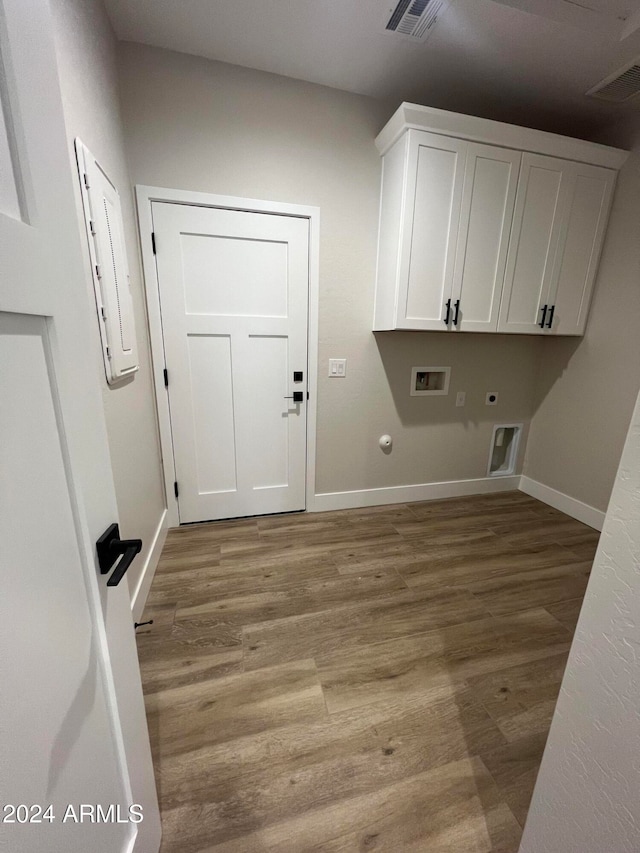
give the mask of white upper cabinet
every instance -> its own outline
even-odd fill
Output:
[[[541,132],[404,103],[375,141],[383,155],[383,164],[374,330],[392,329],[553,334],[583,334],[617,172],[628,152]]]
[[[445,315],[445,303],[451,299],[453,282],[457,235],[463,186],[466,145],[464,141],[412,130],[409,135],[406,190],[402,230],[397,317],[403,329],[441,329]]]
[[[513,222],[499,322],[499,332],[535,333],[541,331],[543,305],[549,305],[555,255],[563,214],[570,163],[554,158],[524,153]]]
[[[497,330],[499,309],[521,157],[520,152],[490,146],[468,143],[461,213],[458,235],[452,302],[452,323],[454,328],[464,331],[493,332]]]
[[[519,183],[498,330],[505,332],[578,335],[583,333],[605,230],[615,179],[615,171],[554,158],[525,154]]]
[[[554,333],[564,335],[580,335],[584,333],[590,301],[602,247],[617,174],[609,169],[574,163],[569,187],[569,199],[566,205],[554,268],[553,282],[554,290],[550,295],[549,311],[553,312],[546,325]]]

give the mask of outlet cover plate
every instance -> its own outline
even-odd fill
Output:
[[[346,375],[346,358],[329,358],[329,370],[328,374],[330,378],[344,378]]]

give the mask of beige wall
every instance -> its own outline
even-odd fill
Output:
[[[640,744],[640,719],[638,713],[639,682],[637,649],[640,632],[638,554],[640,550],[640,527],[638,523],[638,495],[640,491],[640,402],[636,405],[577,628],[522,840],[521,853],[634,853],[640,849],[640,800],[638,796],[638,752]]]
[[[69,144],[69,154],[76,172],[73,139],[79,136],[101,164],[117,188],[121,197],[139,349],[140,367],[134,378],[121,385],[109,387],[106,382],[99,340],[99,331],[97,318],[94,329],[96,372],[103,389],[103,398],[122,537],[141,537],[145,547],[128,572],[130,593],[134,595],[165,506],[153,391],[149,363],[149,347],[131,185],[125,160],[119,107],[116,65],[116,42],[100,0],[51,0],[60,78]],[[83,239],[87,273],[87,287],[92,289],[88,251]],[[81,197],[77,188],[76,197],[79,220],[84,233]]]
[[[485,477],[493,422],[528,421],[532,410],[535,361],[539,341],[524,337],[422,333],[371,333],[372,324],[380,174],[380,161],[373,139],[397,106],[273,75],[135,44],[122,44],[119,51],[123,116],[132,181],[136,183],[319,206],[321,210],[319,388],[317,470],[316,492],[324,492]],[[408,397],[411,365],[452,365],[451,395],[432,399]],[[347,378],[329,380],[326,373],[330,356],[348,358]],[[395,438],[393,452],[387,456],[378,447],[378,436],[388,432]],[[483,402],[487,390],[500,391],[500,405],[489,409]],[[467,391],[467,407],[455,408],[455,391]]]
[[[620,173],[586,333],[582,339],[546,339],[541,350],[536,393],[536,412],[531,424],[524,468],[524,475],[601,510],[606,510],[640,382],[640,358],[638,354],[638,335],[640,321],[640,150],[638,146]]]

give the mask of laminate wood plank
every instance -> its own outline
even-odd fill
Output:
[[[369,525],[384,523],[389,524],[393,524],[397,521],[404,520],[410,520],[414,518],[413,514],[407,504],[390,504],[388,505],[362,507],[326,512],[322,512],[322,517],[339,517],[345,520],[350,524],[358,526],[362,524]]]
[[[490,529],[496,534],[512,545],[526,547],[537,545],[543,546],[552,543],[557,543],[567,547],[567,542],[572,541],[578,543],[598,541],[590,528],[573,519],[565,517],[558,519],[545,516],[537,516],[533,519],[525,520],[515,525],[508,521],[498,521],[490,525]]]
[[[480,542],[442,548],[432,548],[424,559],[398,567],[398,571],[410,588],[437,588],[461,586],[469,587],[473,584],[487,583],[493,579],[518,574],[525,578],[529,572],[547,569],[560,569],[564,566],[575,566],[577,561],[574,555],[561,546],[553,544],[543,548],[518,549],[498,537]],[[536,606],[534,601],[529,606]]]
[[[165,569],[162,573],[157,574],[154,578],[148,601],[153,601],[157,605],[164,601],[175,601],[180,593],[186,593],[191,590],[195,590],[212,581],[219,576],[219,560],[213,560],[202,565],[196,560],[190,562],[188,566],[184,563],[174,570]]]
[[[210,624],[207,631],[197,630],[176,623],[172,625],[170,632],[160,632],[156,634],[152,632],[138,640],[138,651],[140,659],[147,659],[155,654],[161,653],[163,649],[171,648],[175,649],[175,659],[176,665],[181,657],[185,658],[197,654],[215,653],[230,648],[242,648],[242,627],[228,620],[220,619],[216,622]]]
[[[142,619],[154,617],[154,624],[137,629],[136,636],[142,684],[145,694],[200,681],[204,681],[243,670],[243,654],[238,631],[233,645],[220,645],[217,632],[189,632],[172,622],[176,607],[172,605],[163,609],[171,613],[171,625],[162,624],[155,615],[159,608],[146,606]]]
[[[520,828],[508,807],[502,801],[491,776],[479,760],[465,759],[410,778],[367,795],[352,798],[294,819],[270,826],[240,838],[206,848],[202,853],[248,853],[252,851],[291,853],[351,853],[370,850],[392,853],[403,851],[410,853],[460,853],[465,850],[480,853],[517,853]],[[174,847],[163,847],[163,853],[173,853]]]
[[[196,543],[203,540],[213,543],[221,541],[229,542],[238,539],[256,538],[258,534],[258,524],[255,518],[208,522],[196,524],[183,525],[178,528],[173,528],[168,532],[166,547],[171,548],[191,542]]]
[[[561,544],[581,559],[586,560],[593,560],[595,556],[599,542],[600,536],[599,532],[586,527],[580,533],[563,535]]]
[[[311,657],[344,648],[361,646],[415,633],[421,633],[444,625],[484,618],[488,612],[465,590],[406,590],[393,593],[387,600],[340,608],[339,610],[282,619],[246,626],[243,631],[246,669],[255,669],[277,661],[290,660],[300,657]]]
[[[323,519],[321,514],[311,514],[301,522],[296,518],[279,518],[279,523],[273,521],[269,525],[265,521],[259,522],[259,539],[263,542],[275,542],[286,541],[288,545],[304,544],[311,539],[318,543],[326,541],[330,543],[336,539],[340,542],[349,535],[350,527],[346,521]]]
[[[147,694],[145,698],[149,728],[153,732],[152,746],[156,755],[161,757],[194,749],[201,745],[203,736],[212,744],[296,722],[313,720],[326,716],[326,708],[315,665],[312,660],[300,660],[248,673],[242,673],[219,678],[212,682],[200,682]]]
[[[508,741],[516,741],[524,737],[534,734],[548,733],[558,699],[548,699],[537,703],[517,714],[503,718],[498,723],[498,727]]]
[[[461,518],[449,517],[449,518],[419,521],[417,525],[413,523],[399,523],[393,526],[406,542],[410,542],[413,546],[427,550],[433,547],[443,547],[456,542],[460,536],[468,536],[473,532],[491,532],[491,525],[496,519],[496,513],[479,513],[472,516],[465,516]],[[528,509],[511,516],[514,526],[532,518],[532,513]]]
[[[554,707],[561,685],[567,658],[567,652],[539,659],[530,660],[518,665],[504,668],[492,673],[469,678],[467,682],[469,688],[500,727],[507,739],[513,740],[513,732],[527,720],[520,715],[536,708],[541,703],[550,702]],[[510,718],[520,719],[520,723],[508,724]],[[548,723],[546,728],[540,729],[536,724],[536,731],[548,730]],[[544,715],[544,711],[538,707],[538,712]],[[501,724],[505,721],[505,729]]]
[[[416,518],[422,519],[440,517],[463,517],[481,512],[496,510],[504,508],[508,512],[519,511],[523,509],[535,510],[540,502],[519,491],[510,491],[508,492],[492,493],[409,503],[406,506]]]
[[[356,576],[377,571],[393,571],[400,573],[402,569],[408,570],[423,563],[421,557],[412,549],[394,551],[390,553],[385,553],[385,549],[381,549],[376,556],[375,549],[365,549],[361,552],[354,555],[352,548],[349,554],[339,555],[334,554],[333,559],[338,571],[341,576]]]
[[[529,571],[525,573],[506,575],[469,584],[467,588],[477,597],[492,615],[503,615],[517,611],[573,599],[583,596],[587,586],[590,562],[582,562]]]
[[[369,571],[382,570],[396,570],[400,565],[413,563],[421,557],[409,543],[405,542],[398,536],[382,542],[378,541],[373,544],[364,544],[358,542],[348,547],[332,550],[331,555],[339,573],[343,575],[356,574]]]
[[[482,760],[494,779],[503,797],[521,826],[524,827],[539,767],[547,740],[547,731],[523,738],[482,753]]]
[[[363,711],[342,714],[304,726],[295,725],[184,754],[162,757],[160,768],[162,809],[176,828],[191,825],[197,809],[209,815],[205,831],[193,839],[195,849],[204,842],[218,843],[361,794],[365,794],[406,778],[466,757],[470,750],[491,752],[505,741],[482,707],[466,692],[430,700],[425,695],[410,702],[378,704]],[[220,774],[211,774],[211,767],[220,768]]]
[[[418,506],[414,505],[410,507],[417,521],[422,523],[424,527],[424,533],[445,531],[459,527],[463,518],[465,529],[489,528],[492,523],[510,520],[515,524],[521,521],[528,520],[536,517],[534,510],[526,504],[517,503],[504,506],[474,505],[473,510],[466,511],[460,507],[452,506],[445,511],[425,503]]]
[[[583,598],[577,598],[548,605],[544,608],[556,619],[572,634],[575,630],[583,602]]]
[[[222,558],[219,565],[187,570],[154,578],[149,598],[149,603],[158,604],[168,600],[185,601],[196,604],[252,593],[258,590],[264,591],[333,578],[338,580],[339,574],[333,560],[329,557],[312,556],[307,558],[292,553],[279,558],[273,554],[263,560],[246,561]]]
[[[171,583],[171,578],[180,572],[211,568],[218,566],[220,562],[220,546],[213,546],[208,549],[194,550],[186,549],[172,556],[163,555],[158,565],[158,572],[156,576],[160,585],[163,581]]]
[[[443,549],[449,546],[462,546],[477,543],[481,545],[485,542],[491,542],[495,544],[498,540],[495,534],[487,527],[467,528],[462,524],[446,526],[442,532],[437,534],[429,534],[429,528],[424,521],[417,521],[405,521],[394,524],[394,528],[409,545],[419,553],[436,548]]]
[[[396,572],[378,571],[361,574],[357,577],[330,579],[263,592],[259,592],[186,606],[178,606],[175,616],[176,623],[193,628],[206,628],[222,619],[242,625],[264,622],[285,617],[340,608],[355,602],[360,603],[386,597],[393,591],[406,590],[407,586]]]
[[[359,536],[340,531],[328,542],[326,534],[320,542],[310,536],[307,540],[292,542],[283,537],[282,541],[277,538],[262,538],[258,542],[222,544],[221,562],[226,565],[263,566],[277,564],[283,561],[298,564],[312,560],[327,560],[335,553],[350,547],[361,546],[384,549],[396,546],[402,550],[406,543],[392,527],[370,534]]]
[[[321,529],[317,530],[311,534],[307,527],[299,530],[285,529],[266,530],[260,533],[260,542],[273,544],[286,543],[287,548],[294,548],[299,545],[308,547],[311,540],[314,548],[328,550],[341,549],[358,543],[367,544],[382,543],[397,540],[399,544],[402,540],[392,524],[379,523],[373,526],[357,527],[351,525],[335,523],[328,523]],[[223,548],[222,554],[230,554],[230,549]]]
[[[315,657],[329,712],[333,713],[379,701],[413,695],[439,687],[453,687],[475,677],[501,671],[520,663],[541,660],[543,665],[553,655],[567,657],[571,639],[563,628],[543,608],[505,617],[485,619],[442,628],[429,632],[353,649],[341,649]]]
[[[173,688],[201,681],[210,681],[220,676],[243,672],[243,651],[240,645],[227,646],[186,644],[176,641],[174,636],[151,637],[144,643],[138,642],[138,651],[142,682],[145,694]]]
[[[170,635],[173,627],[176,608],[176,603],[170,600],[168,601],[163,597],[156,604],[148,600],[145,607],[139,622],[146,623],[153,619],[153,624],[145,624],[140,627],[136,628],[136,640],[139,646],[146,641],[152,633],[154,637]]]

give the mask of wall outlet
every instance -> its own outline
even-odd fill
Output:
[[[465,406],[466,400],[466,391],[458,391],[456,397],[456,401],[455,403],[456,407],[461,407]]]
[[[329,361],[329,377],[334,378],[342,378],[346,376],[346,358],[331,358]]]
[[[489,406],[497,405],[498,401],[498,392],[487,392],[485,400],[485,404]]]

